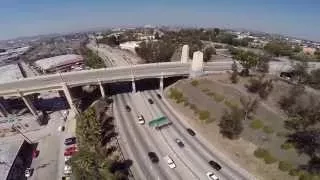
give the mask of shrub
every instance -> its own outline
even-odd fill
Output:
[[[199,84],[200,83],[196,80],[193,80],[191,83],[192,86],[197,87]]]
[[[184,101],[184,105],[186,108],[189,104],[189,102],[188,101]]]
[[[310,173],[304,172],[300,174],[299,180],[319,180],[320,177],[316,175]]]
[[[250,124],[250,127],[253,129],[258,130],[256,129],[261,129],[263,126],[263,124],[261,120],[257,119],[253,120]]]
[[[257,148],[254,152],[255,157],[260,158],[264,158],[268,153],[269,155],[268,151],[262,148]]]
[[[204,111],[200,111],[198,112],[199,114],[199,118],[200,120],[204,120],[209,119],[210,115],[209,111],[205,110]]]
[[[264,132],[268,134],[270,134],[274,132],[274,130],[269,126],[264,126],[263,129]]]
[[[225,100],[224,103],[225,105],[232,109],[234,108],[238,108],[238,105],[237,104],[227,100]]]
[[[289,133],[283,132],[278,132],[275,134],[279,137],[286,137],[288,134]]]
[[[203,90],[202,88],[202,92],[206,93],[210,91],[208,88],[204,88]]]
[[[302,174],[301,170],[297,169],[290,169],[289,171],[289,175],[292,176],[300,176]]]
[[[286,150],[290,149],[294,147],[292,143],[286,142],[282,144],[281,145],[281,149]]]
[[[215,100],[215,101],[220,102],[224,100],[224,96],[219,94],[214,94],[213,96]]]
[[[271,164],[277,162],[277,159],[270,154],[267,154],[264,158],[265,163],[267,164]]]
[[[291,163],[283,161],[280,161],[278,166],[279,170],[284,171],[290,171],[293,167]]]

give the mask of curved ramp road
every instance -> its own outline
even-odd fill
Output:
[[[193,137],[187,133],[186,128],[191,127],[185,122],[180,120],[176,112],[173,111],[164,98],[160,99],[157,96],[158,91],[153,91],[137,92],[133,94],[129,93],[115,95],[114,100],[115,106],[114,111],[116,120],[119,124],[119,128],[121,143],[124,143],[125,149],[130,159],[133,160],[133,170],[137,179],[191,179],[207,179],[206,172],[210,171],[215,173],[220,179],[227,180],[249,180],[253,179],[250,174],[245,171],[223,156],[215,150],[198,134]],[[148,126],[149,121],[162,115],[166,116],[173,124],[160,130],[156,130]],[[152,164],[147,154],[149,151],[156,152],[160,160],[157,164]],[[162,158],[168,154],[174,161],[176,165],[176,169],[169,169],[167,162]],[[215,170],[207,164],[211,159],[217,162],[223,167],[219,172]],[[143,125],[139,124],[137,116],[141,114],[144,116],[146,123]],[[179,147],[174,140],[177,138],[181,139],[185,145],[183,148]],[[124,107],[128,104],[131,108],[131,112],[127,112]],[[155,102],[151,105],[147,99],[151,99]]]

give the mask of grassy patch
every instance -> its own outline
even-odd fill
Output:
[[[274,130],[269,126],[264,126],[263,129],[264,132],[268,134],[270,134],[274,132]]]
[[[302,171],[298,169],[293,169],[289,170],[289,175],[292,176],[300,176],[302,173]]]
[[[257,148],[254,152],[254,156],[258,158],[263,159],[266,164],[271,164],[277,162],[277,159],[270,154],[266,149],[261,148]]]
[[[281,149],[286,150],[292,149],[294,147],[292,143],[286,142],[282,144],[281,145]]]
[[[279,170],[286,172],[286,171],[290,171],[293,167],[294,166],[290,163],[285,161],[280,161],[278,166]]]
[[[197,87],[199,85],[199,81],[195,80],[192,80],[191,83],[192,86]]]
[[[198,113],[200,121],[201,120],[206,120],[210,118],[210,114],[209,111],[205,110],[200,111]]]
[[[231,109],[235,109],[239,107],[238,106],[237,103],[233,102],[229,100],[225,100],[224,103],[225,105]]]
[[[203,90],[201,91],[205,93],[210,92],[210,89],[206,88],[200,90]]]
[[[288,134],[289,133],[283,132],[278,132],[275,134],[279,137],[286,137]]]
[[[254,120],[250,123],[250,127],[253,129],[257,130],[262,128],[263,126],[264,128],[263,122],[261,120],[257,119]]]

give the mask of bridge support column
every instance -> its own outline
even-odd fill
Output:
[[[105,91],[103,87],[103,85],[101,81],[98,81],[101,94],[101,95],[104,99],[106,96]]]
[[[2,103],[1,101],[0,103],[0,115],[3,117],[7,117],[9,113],[8,112],[5,108],[5,107]]]
[[[164,79],[163,74],[160,78],[160,83],[159,88],[160,86],[160,91],[162,92],[164,88],[164,81],[163,83]]]
[[[19,94],[22,99],[29,110],[35,117],[38,117],[38,114],[36,109],[33,105],[29,98],[26,96],[24,96],[22,92],[18,91]]]
[[[182,49],[181,58],[181,63],[187,63],[189,58],[189,46],[187,45],[183,45]]]
[[[132,79],[132,93],[136,93],[136,86],[135,81],[136,80]]]
[[[193,58],[191,66],[190,75],[190,77],[195,77],[199,76],[203,74],[203,53],[199,51],[197,51],[193,53]]]
[[[78,114],[78,111],[73,102],[72,97],[66,83],[63,83],[62,86],[65,96],[72,111],[76,114]]]

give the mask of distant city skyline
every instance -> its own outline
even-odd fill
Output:
[[[233,28],[242,28],[246,29],[291,36],[316,41],[320,41],[320,23],[317,18],[320,17],[320,1],[316,0],[308,0],[304,1],[292,0],[270,0],[266,1],[246,0],[230,0],[227,2],[220,0],[200,0],[196,1],[188,0],[162,0],[158,1],[136,0],[135,1],[125,0],[114,2],[106,2],[102,0],[94,0],[90,1],[82,0],[48,0],[44,1],[38,0],[5,0],[1,2],[0,11],[0,40],[9,39],[24,36],[32,36],[41,34],[62,33],[81,31],[98,28],[105,28],[121,26],[131,27],[142,26],[146,24],[174,26],[180,26]]]

